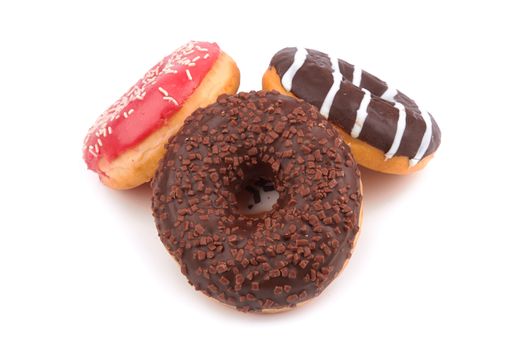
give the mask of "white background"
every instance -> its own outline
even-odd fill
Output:
[[[116,348],[183,349],[189,348],[300,349],[310,346],[319,348],[436,349],[525,349],[525,253],[523,151],[525,108],[524,10],[508,2],[385,1],[333,2],[240,1],[170,1],[163,3],[149,1],[141,5],[86,2],[3,1],[0,6],[0,144],[1,153],[0,285],[0,349],[83,349]],[[395,85],[433,113],[443,132],[442,145],[433,161],[420,173],[406,177],[386,176],[363,170],[365,209],[361,238],[349,266],[321,296],[293,312],[270,316],[245,314],[229,309],[193,291],[159,241],[150,212],[150,187],[120,193],[101,186],[95,174],[88,172],[81,158],[82,139],[95,118],[156,62],[189,39],[216,41],[237,61],[242,75],[241,90],[260,89],[260,80],[273,54],[282,47],[299,45],[333,53]]]

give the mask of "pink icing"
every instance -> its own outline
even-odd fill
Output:
[[[221,51],[218,45],[214,43],[192,41],[179,48],[152,68],[127,92],[101,115],[90,129],[85,139],[84,144],[83,156],[88,168],[100,173],[98,163],[101,158],[111,161],[127,150],[135,146],[160,127],[174,114],[178,111],[198,86],[216,61]]]

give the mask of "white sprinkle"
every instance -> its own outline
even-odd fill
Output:
[[[96,144],[94,145],[95,151],[98,155],[99,151],[98,144]]]
[[[93,146],[91,145],[89,145],[89,149],[93,149]]]
[[[165,96],[169,96],[168,92],[164,89],[162,87],[158,87],[158,90]]]
[[[196,46],[195,45],[196,49],[200,51],[207,52],[208,50],[207,48],[203,48],[197,45]]]
[[[112,129],[110,125],[107,130],[108,130],[108,134],[111,135],[112,133]]]
[[[178,103],[173,97],[169,96],[164,96],[163,99],[164,100],[170,101],[171,102],[178,106],[179,105]]]
[[[97,142],[100,147],[104,146],[103,145],[103,144],[100,138],[96,140],[98,141]]]
[[[97,137],[99,137],[100,136],[97,130],[95,133],[96,138]]]
[[[205,54],[203,58],[206,59],[210,56],[209,55],[208,53],[206,54]]]
[[[188,78],[190,81],[193,80],[189,70],[187,68],[186,70],[186,74]]]
[[[193,62],[195,62],[199,60],[200,58],[200,56],[197,56],[193,58],[192,61]]]
[[[102,130],[102,134],[105,138],[107,135],[107,130],[108,129],[104,128]]]
[[[135,109],[131,109],[128,111],[128,115],[129,115],[133,114],[134,110]]]
[[[124,112],[123,116],[125,116],[123,117],[127,119],[128,117],[128,112]]]
[[[89,151],[95,158],[99,156],[90,148]]]
[[[187,66],[191,67],[196,66],[196,64],[192,62],[191,62],[187,64],[189,65]]]

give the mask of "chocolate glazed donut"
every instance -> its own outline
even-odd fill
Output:
[[[171,138],[153,181],[153,213],[160,238],[167,249],[180,265],[190,284],[207,295],[243,311],[275,311],[285,310],[320,294],[336,276],[350,257],[359,229],[361,209],[360,173],[348,148],[332,125],[326,121],[312,105],[274,92],[252,92],[229,96],[220,96],[217,103],[196,111],[187,119],[177,135]],[[279,197],[271,210],[258,216],[248,216],[240,212],[237,195],[249,180],[264,177],[273,183]]]
[[[340,59],[336,59],[324,53],[315,50],[299,48],[285,48],[275,54],[271,61],[270,66],[263,78],[263,89],[274,90],[303,99],[319,108],[321,114],[336,126],[347,143],[351,144],[353,154],[359,164],[377,171],[396,174],[406,174],[423,168],[440,145],[441,132],[433,117],[427,112],[419,107],[413,100],[376,77]]]

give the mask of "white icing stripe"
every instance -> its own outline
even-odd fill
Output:
[[[387,86],[387,90],[381,95],[381,98],[386,100],[390,102],[396,102],[394,99],[398,92],[397,89],[394,88],[390,86]]]
[[[352,79],[352,84],[358,87],[360,87],[362,75],[362,69],[356,66],[354,66],[354,69]]]
[[[395,101],[394,107],[399,110],[398,118],[397,127],[394,139],[390,149],[385,155],[385,160],[392,158],[396,154],[398,150],[405,130],[406,124],[406,112],[405,107],[401,104]]]
[[[410,167],[414,166],[422,159],[426,152],[429,146],[431,140],[432,132],[432,123],[430,115],[426,111],[422,111],[422,116],[425,123],[426,128],[423,136],[418,150],[415,156],[411,159],[409,163]]]
[[[291,91],[292,87],[292,82],[294,77],[297,72],[302,66],[307,58],[308,52],[303,48],[298,48],[294,56],[294,60],[292,64],[284,74],[281,80],[283,86],[286,90]]]
[[[320,114],[327,118],[328,118],[331,107],[336,94],[339,90],[343,78],[340,72],[339,67],[338,59],[330,57],[331,64],[333,72],[332,71],[333,79],[333,83],[324,100],[322,105],[320,109]]]
[[[356,113],[356,119],[353,127],[351,131],[351,136],[354,138],[358,138],[360,134],[366,119],[368,115],[367,110],[369,104],[371,100],[371,95],[369,91],[365,89],[361,89],[364,93],[364,94],[359,107]]]

